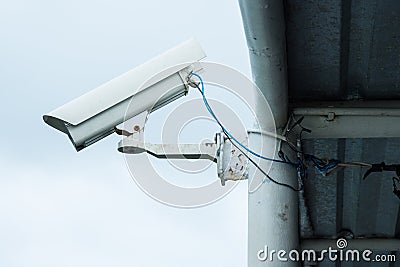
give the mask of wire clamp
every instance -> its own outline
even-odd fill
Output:
[[[393,185],[393,192],[400,200],[400,190],[397,185],[398,184],[400,184],[400,164],[398,164],[386,165],[383,161],[382,163],[376,164],[372,164],[372,166],[364,175],[363,179],[365,179],[371,174],[375,172],[392,171],[394,171],[396,173],[397,177],[393,177],[392,179]]]
[[[376,164],[372,164],[371,168],[364,174],[363,179],[365,179],[372,173],[377,172],[390,171],[394,171],[399,178],[400,174],[400,164],[398,164],[386,165],[383,161],[382,163]]]

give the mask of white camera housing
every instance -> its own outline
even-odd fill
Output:
[[[43,116],[44,121],[49,125],[67,134],[78,152],[116,131],[115,126],[145,111],[150,112],[163,106],[182,96],[186,95],[189,87],[186,78],[191,71],[198,71],[202,68],[196,63],[206,56],[199,44],[195,40],[191,39],[168,51],[106,83]]]

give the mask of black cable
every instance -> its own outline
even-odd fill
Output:
[[[292,186],[288,184],[279,182],[274,179],[270,176],[243,150],[235,143],[225,131],[225,128],[220,124],[222,130],[226,137],[231,143],[231,144],[241,152],[257,169],[271,181],[276,184],[282,186],[286,187],[296,192],[300,191],[304,188],[302,186],[299,188],[295,188]],[[194,83],[193,82],[194,85],[203,96],[203,93],[201,89],[198,84]],[[210,108],[212,111],[211,107]]]
[[[269,158],[261,155],[255,152],[246,146],[244,145],[231,134],[224,126],[219,120],[213,111],[206,98],[204,88],[204,83],[200,75],[196,74],[198,73],[191,72],[190,75],[192,75],[196,77],[200,80],[201,90],[197,83],[190,81],[190,76],[188,77],[190,82],[190,85],[196,87],[200,92],[202,96],[205,106],[210,114],[222,129],[224,131],[225,135],[229,136],[233,141],[239,145],[245,150],[249,152],[251,154],[257,157],[261,158],[265,160],[287,164],[297,167],[297,166],[292,164],[291,162],[288,162],[272,158]]]
[[[288,184],[279,182],[274,179],[265,172],[252,158],[248,155],[237,145],[227,136],[227,138],[235,148],[237,148],[252,164],[264,175],[271,181],[276,184],[282,186],[286,187],[296,192],[301,191],[303,188],[303,186],[299,187],[300,188],[295,188],[292,186]]]
[[[283,135],[287,138],[293,129],[297,126],[299,126],[301,128],[300,132],[297,136],[297,139],[301,139],[299,140],[302,141],[302,134],[304,131],[308,132],[309,130],[303,127],[301,124],[302,119],[297,120],[294,124],[290,129],[290,131],[288,131]],[[297,149],[297,147],[295,147],[289,142],[288,141],[289,148],[290,148],[295,152],[300,154],[304,154],[304,152]]]
[[[400,191],[397,187],[396,184],[396,180],[398,184],[399,182],[400,184],[400,179],[395,177],[392,178],[393,184],[393,192],[400,200]]]
[[[190,85],[196,87],[199,91],[208,110],[214,118],[221,128],[223,133],[230,142],[236,148],[264,175],[275,184],[286,187],[296,192],[303,190],[303,185],[302,180],[306,177],[307,171],[307,162],[311,162],[314,166],[321,174],[326,175],[338,166],[361,166],[370,165],[371,169],[364,175],[364,179],[370,172],[375,171],[374,167],[381,167],[380,171],[390,169],[383,169],[381,165],[385,166],[384,162],[380,164],[352,163],[342,163],[338,160],[334,159],[327,160],[323,160],[313,155],[304,153],[302,149],[300,150],[295,146],[288,142],[289,148],[298,154],[297,159],[300,161],[296,164],[294,163],[281,151],[279,151],[279,156],[282,160],[267,158],[254,152],[238,141],[235,137],[230,134],[217,118],[211,107],[207,102],[204,92],[204,84],[199,74],[191,73],[200,79],[202,90],[197,83],[191,81]],[[298,172],[300,187],[296,188],[288,184],[279,182],[274,179],[265,172],[242,148],[246,150],[257,157],[274,162],[285,163],[295,167]],[[289,134],[295,127],[299,126],[301,130],[297,137],[301,143],[303,132],[311,133],[311,130],[306,128],[301,125],[304,117],[300,117],[290,128],[290,124],[284,135],[287,139]],[[397,188],[396,182],[400,184],[400,167],[395,169],[398,177],[393,177],[393,193],[400,198],[400,189]],[[387,167],[393,167],[392,165]],[[243,147],[239,147],[239,145]]]

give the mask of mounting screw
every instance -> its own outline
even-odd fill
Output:
[[[335,117],[335,113],[333,112],[329,112],[327,117],[327,121],[333,121]]]
[[[133,128],[135,132],[139,132],[140,130],[140,126],[139,125],[135,125]]]

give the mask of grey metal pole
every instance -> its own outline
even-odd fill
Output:
[[[266,1],[262,0],[239,0],[249,50],[253,79],[266,98],[272,110],[277,130],[281,131],[287,123],[288,105],[287,78],[285,25],[283,1],[279,0]],[[248,267],[265,266],[298,266],[300,263],[279,261],[276,254],[271,261],[261,261],[258,254],[267,246],[269,251],[290,250],[299,248],[298,213],[298,194],[287,188],[270,182],[264,184],[255,192],[249,193],[248,204]],[[279,181],[290,184],[296,187],[297,182],[296,171],[293,167],[285,164],[273,163],[269,175]],[[261,145],[266,148],[275,141],[270,138],[272,137],[254,133],[249,133],[249,143],[252,149],[261,152]],[[268,132],[274,124],[269,121],[263,120],[263,115],[268,111],[256,105],[257,116],[260,120],[260,127]],[[249,175],[263,176],[254,166],[250,166]],[[288,155],[292,158],[296,156],[288,151]],[[262,162],[260,166],[266,168],[266,162]],[[279,158],[275,152],[275,158]]]

